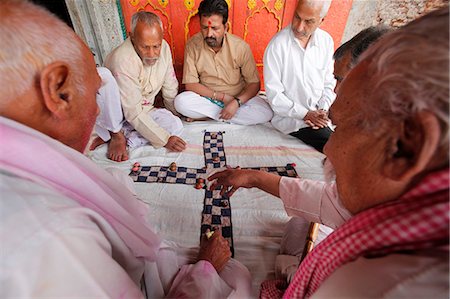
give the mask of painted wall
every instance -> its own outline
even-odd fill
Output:
[[[284,27],[290,24],[297,0],[227,0],[229,7],[229,32],[238,35],[250,44],[256,61],[262,82],[263,68],[263,57],[264,51],[271,38]],[[121,6],[127,31],[129,31],[131,17],[135,12],[143,10],[153,12],[160,16],[164,24],[166,41],[171,45],[174,58],[174,64],[177,76],[181,80],[185,45],[188,38],[199,31],[198,6],[201,0],[120,0]],[[334,0],[327,16],[320,27],[331,34],[337,47],[343,35],[347,18],[349,14],[353,0]]]

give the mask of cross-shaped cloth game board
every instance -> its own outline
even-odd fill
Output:
[[[131,172],[130,175],[134,182],[157,183],[168,183],[194,185],[196,189],[205,189],[204,206],[202,213],[201,234],[205,233],[207,229],[219,231],[228,242],[233,256],[234,252],[231,215],[231,208],[230,201],[226,193],[222,197],[218,186],[215,191],[207,189],[206,179],[213,171],[219,168],[225,169],[227,165],[223,141],[223,136],[224,132],[205,132],[204,137],[203,147],[205,162],[205,167],[199,169],[195,168],[179,167],[173,163],[169,166],[141,166],[136,163]],[[248,169],[261,170],[269,172],[276,173],[281,176],[298,177],[295,168],[295,164],[288,164],[284,166],[254,167],[241,169]]]

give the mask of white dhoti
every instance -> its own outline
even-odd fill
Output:
[[[225,121],[219,117],[222,108],[196,93],[189,90],[178,95],[175,99],[175,109],[181,114],[187,117],[197,119],[208,117],[209,118],[220,121]],[[255,96],[241,106],[232,119],[226,121],[233,124],[246,125],[251,125],[263,123],[270,121],[273,116],[273,111],[265,100],[259,96]]]
[[[127,140],[127,145],[132,148],[144,145],[150,142],[142,136],[127,122],[124,119],[120,98],[120,91],[117,83],[109,70],[103,67],[98,67],[97,70],[102,80],[102,85],[99,90],[96,99],[100,112],[96,120],[95,131],[98,136],[105,142],[109,141],[111,138],[110,132],[117,133],[123,128],[124,134]],[[149,112],[149,116],[161,127],[172,135],[179,136],[183,130],[183,126],[181,120],[166,109],[155,108]]]
[[[111,139],[110,132],[115,133],[119,132],[122,128],[124,120],[120,99],[120,92],[117,83],[109,70],[104,67],[98,67],[97,71],[102,81],[102,85],[98,91],[96,99],[100,112],[96,119],[95,130],[96,133],[105,143]]]

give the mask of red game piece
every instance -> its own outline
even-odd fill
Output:
[[[201,184],[205,182],[206,181],[202,178],[198,178],[197,181],[197,183]]]
[[[136,162],[132,165],[135,167],[140,167],[140,163],[138,162]]]
[[[138,172],[139,168],[138,166],[134,166],[132,169],[132,171],[136,172],[137,170]]]
[[[203,187],[203,185],[199,183],[198,182],[195,186],[196,189],[202,189]]]

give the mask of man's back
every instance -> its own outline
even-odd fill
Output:
[[[143,264],[132,253],[108,222],[99,214],[52,189],[16,176],[4,170],[0,174],[0,191],[2,195],[0,225],[0,233],[2,240],[2,265],[0,269],[0,283],[3,296],[17,296],[21,297],[38,296],[91,296],[112,297],[122,293],[128,297],[142,297],[138,287],[139,280],[143,270]]]

